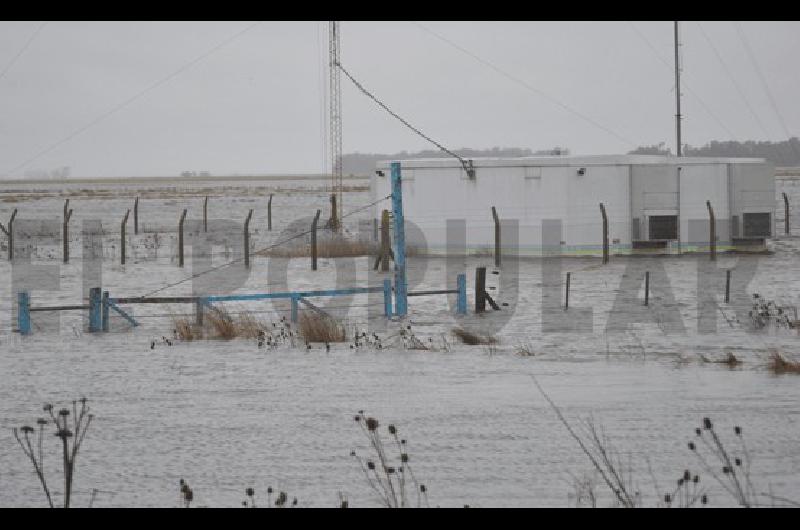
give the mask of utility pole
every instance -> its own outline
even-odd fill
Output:
[[[680,101],[681,97],[680,84],[680,71],[679,48],[679,21],[674,21],[674,36],[675,58],[675,75],[676,107],[676,125],[677,147],[677,156],[682,157],[681,128],[681,118]]]
[[[338,21],[329,21],[329,112],[330,126],[329,130],[330,138],[331,173],[332,193],[338,195],[338,220],[337,225],[341,225],[341,221],[343,213],[342,188],[342,132],[341,109],[340,74],[339,66],[340,56],[340,33]],[[334,229],[338,230],[339,226],[335,226]]]

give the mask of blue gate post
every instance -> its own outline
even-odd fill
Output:
[[[30,309],[30,301],[28,292],[18,292],[18,329],[21,335],[29,335],[31,332]]]
[[[299,297],[294,294],[291,298],[291,323],[298,323],[298,301]]]
[[[457,314],[463,315],[467,313],[466,283],[466,276],[463,272],[457,275],[457,288],[458,292],[457,297]]]
[[[406,273],[405,250],[404,221],[402,201],[401,176],[401,166],[400,162],[391,162],[391,169],[392,193],[392,202],[394,226],[395,246],[395,291],[396,301],[395,306],[397,315],[401,317],[407,315],[407,288]]]
[[[385,316],[388,318],[392,316],[392,294],[391,279],[385,278],[383,284],[384,304]]]
[[[89,313],[89,332],[99,332],[102,328],[102,292],[100,287],[95,287],[90,289],[89,294],[90,294]]]
[[[104,290],[102,300],[102,332],[109,332],[109,292]]]

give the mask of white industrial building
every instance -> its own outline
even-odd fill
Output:
[[[709,213],[706,201],[711,204],[715,215],[717,250],[761,245],[774,234],[775,186],[773,166],[762,159],[728,158],[698,158],[640,155],[603,155],[473,159],[475,174],[471,179],[458,160],[451,158],[401,160],[402,184],[407,248],[431,254],[446,254],[448,250],[448,224],[450,228],[450,249],[458,247],[459,219],[465,228],[467,253],[490,253],[494,250],[495,225],[490,207],[495,206],[500,221],[503,252],[512,255],[542,255],[542,221],[560,219],[562,224],[560,247],[564,254],[596,254],[602,252],[602,219],[599,204],[603,203],[607,213],[611,253],[627,253],[642,250],[672,253],[706,251],[709,246]],[[371,189],[375,198],[391,194],[390,161],[380,162],[372,179]],[[380,220],[380,209],[391,207],[384,203],[375,207],[374,216]],[[515,220],[518,224],[518,245],[514,242]]]

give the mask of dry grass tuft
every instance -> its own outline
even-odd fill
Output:
[[[777,375],[789,373],[796,374],[800,374],[800,362],[795,361],[784,358],[778,351],[772,351],[768,363],[768,369]]]
[[[200,335],[193,324],[190,319],[173,317],[173,326],[177,333],[178,338],[183,341],[192,341],[196,338],[200,338]]]
[[[299,329],[301,334],[307,342],[322,342],[329,343],[346,341],[346,333],[343,324],[339,321],[330,317],[314,312],[310,313],[301,313],[299,321]]]
[[[484,345],[497,344],[499,340],[495,337],[490,335],[482,335],[478,333],[467,330],[462,327],[457,328],[453,328],[452,333],[463,343],[469,345]]]

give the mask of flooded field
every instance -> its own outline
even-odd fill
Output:
[[[572,273],[570,310],[560,309],[561,286],[548,290],[550,270],[539,260],[508,260],[487,285],[503,309],[480,316],[472,315],[474,268],[493,265],[490,258],[408,260],[411,289],[454,288],[456,273],[467,272],[470,315],[457,318],[453,296],[411,298],[409,322],[385,321],[380,294],[322,301],[318,305],[347,321],[350,330],[371,330],[383,337],[384,349],[333,344],[329,353],[320,345],[259,349],[255,340],[162,343],[161,336],[172,337],[172,317],[192,312],[183,305],[134,308],[142,325],[133,329],[114,316],[110,334],[85,334],[86,312],[64,313],[59,319],[35,313],[32,337],[16,334],[11,276],[41,287],[32,294],[33,303],[78,303],[87,288],[79,228],[82,219],[100,218],[109,231],[103,237],[102,285],[116,296],[134,296],[162,289],[159,295],[192,295],[192,282],[176,283],[204,269],[177,268],[174,229],[155,247],[153,237],[159,227],[174,227],[183,208],[191,209],[187,218],[201,219],[203,197],[209,194],[209,218],[242,219],[253,208],[253,248],[263,248],[290,235],[299,216],[305,228],[316,209],[329,212],[326,182],[235,184],[232,189],[156,189],[139,205],[142,234],[133,238],[129,263],[122,268],[114,246],[122,215],[133,204],[133,190],[72,195],[74,239],[71,264],[61,264],[59,242],[35,249],[26,271],[13,271],[7,260],[0,260],[0,471],[0,506],[41,506],[45,503],[37,479],[10,430],[36,420],[45,401],[60,403],[86,395],[96,415],[78,459],[74,505],[87,505],[93,489],[99,490],[93,506],[177,506],[180,477],[192,484],[196,505],[238,507],[248,486],[255,488],[258,504],[265,504],[267,486],[286,491],[302,506],[337,506],[339,492],[346,494],[352,507],[378,505],[350,451],[370,453],[353,416],[359,409],[397,427],[407,441],[416,476],[427,485],[431,506],[573,506],[574,480],[593,468],[535,386],[534,376],[574,424],[591,416],[633,468],[633,479],[649,506],[686,470],[701,471],[687,444],[704,417],[710,417],[734,448],[733,426],[741,426],[751,454],[753,479],[758,489],[800,501],[800,375],[775,375],[765,368],[772,350],[800,360],[800,338],[794,329],[766,328],[755,334],[745,329],[753,292],[786,308],[800,306],[800,219],[792,217],[793,235],[769,242],[773,254],[761,256],[720,255],[715,268],[706,268],[707,258],[614,259],[604,268],[593,258],[564,259],[557,274]],[[239,292],[379,284],[386,275],[372,270],[371,258],[320,259],[318,272],[310,273],[308,257],[278,260],[255,255],[251,272],[231,280],[232,273],[195,283],[194,289],[218,287],[215,282],[232,281]],[[57,192],[36,194],[0,192],[0,219],[4,224],[14,207],[30,218],[59,218],[64,199]],[[231,310],[251,311],[269,323],[288,315],[288,303],[230,303]],[[456,325],[493,334],[501,341],[494,347],[460,345],[450,332]],[[640,292],[624,292],[624,280],[655,269],[649,308],[642,306]],[[792,179],[777,181],[776,220],[782,236],[783,190],[800,205],[800,184]],[[345,213],[370,202],[366,182],[356,180],[344,199]],[[702,472],[712,506],[731,504],[731,497]],[[430,351],[406,349],[398,333],[408,324]],[[214,246],[211,267],[238,257],[236,249]],[[725,268],[733,268],[733,303],[721,302]],[[273,192],[273,232],[265,231],[266,200]],[[734,368],[702,360],[720,360],[730,351],[743,362]],[[47,464],[58,496],[55,451]],[[371,222],[369,209],[352,216],[354,235],[358,220]],[[600,506],[613,501],[600,485]]]

